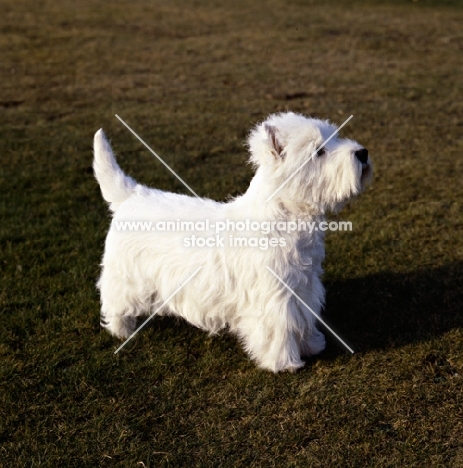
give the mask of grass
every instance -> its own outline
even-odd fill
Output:
[[[411,2],[358,0],[221,2],[217,0],[191,2],[169,1],[57,2],[4,2],[0,8],[0,34],[2,89],[0,101],[1,212],[0,467],[182,467],[463,467],[463,298],[462,183],[463,124],[461,2]],[[337,216],[354,224],[353,232],[328,235],[325,282],[328,291],[325,318],[357,352],[351,357],[332,338],[326,351],[297,374],[273,375],[255,368],[231,336],[211,337],[181,322],[158,317],[115,357],[116,341],[99,329],[99,301],[95,286],[109,216],[91,172],[93,133],[102,126],[111,137],[122,167],[137,179],[162,189],[187,192],[113,116],[118,113],[201,195],[221,200],[246,190],[251,174],[242,143],[251,125],[272,112],[286,109],[329,118],[340,125],[351,113],[355,116],[343,132],[369,147],[377,174],[371,189]]]

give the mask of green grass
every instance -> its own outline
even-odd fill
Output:
[[[462,1],[282,1],[191,2],[167,1],[60,2],[23,0],[0,5],[1,94],[0,99],[0,246],[0,356],[0,466],[5,467],[436,467],[463,467],[463,285],[463,183]],[[343,132],[368,146],[377,173],[372,188],[334,218],[353,221],[353,232],[328,234],[325,282],[328,291],[325,318],[357,352],[351,357],[331,338],[327,350],[299,373],[275,375],[256,369],[232,336],[209,337],[195,328],[168,318],[157,318],[115,357],[117,342],[99,328],[99,300],[95,286],[109,216],[91,171],[93,133],[102,126],[111,138],[122,167],[139,180],[162,189],[185,193],[185,188],[115,119],[115,112],[128,122],[199,194],[221,200],[245,191],[251,177],[243,142],[251,125],[272,112],[289,109],[342,123],[351,113],[355,116]]]

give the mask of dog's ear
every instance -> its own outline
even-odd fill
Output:
[[[272,152],[276,158],[283,158],[283,147],[280,142],[277,133],[277,128],[274,126],[268,124],[264,124],[264,128],[268,136],[269,140],[270,144],[271,142]]]
[[[257,125],[251,132],[247,142],[250,153],[250,160],[256,167],[265,166],[273,166],[274,164],[278,164],[284,159],[285,151],[285,146],[279,128],[268,121]]]

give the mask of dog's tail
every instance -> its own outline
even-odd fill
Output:
[[[95,176],[100,186],[103,198],[110,204],[110,209],[114,212],[117,208],[118,204],[122,202],[132,195],[137,184],[132,178],[125,175],[117,163],[109,144],[102,129],[99,129],[94,136],[94,156],[93,167]]]

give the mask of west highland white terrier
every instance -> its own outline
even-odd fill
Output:
[[[275,372],[296,370],[304,365],[303,357],[320,353],[325,347],[325,336],[317,329],[316,322],[324,304],[325,292],[321,280],[324,255],[324,230],[316,228],[324,221],[327,211],[338,211],[347,200],[359,194],[371,178],[372,167],[367,150],[354,141],[333,136],[338,130],[332,123],[289,112],[272,115],[252,130],[248,138],[250,160],[256,170],[247,192],[225,203],[152,189],[137,183],[120,169],[102,130],[97,131],[94,140],[94,171],[103,195],[113,213],[113,219],[106,239],[101,276],[98,282],[101,298],[101,323],[111,334],[123,339],[134,333],[138,316],[156,314],[178,315],[195,326],[214,334],[226,328],[238,337],[248,354],[260,367]],[[314,229],[303,229],[304,222],[311,225]],[[313,312],[308,310],[299,299],[303,300]]]

